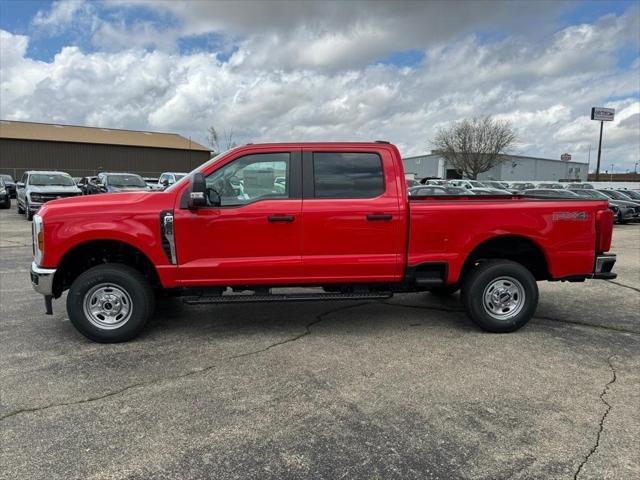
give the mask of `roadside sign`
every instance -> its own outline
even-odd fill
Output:
[[[562,161],[570,161],[572,157],[571,154],[565,153],[560,156],[560,157]]]
[[[591,119],[599,121],[613,121],[614,119],[615,109],[611,108],[599,107],[593,107],[591,111]]]

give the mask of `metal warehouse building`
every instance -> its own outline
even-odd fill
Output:
[[[211,158],[209,149],[177,134],[40,123],[0,120],[0,173],[9,174],[18,179],[25,170],[57,170],[64,171],[76,177],[95,174],[99,171],[129,172],[151,177],[156,177],[165,171],[187,172]]]
[[[514,155],[501,155],[501,163],[478,176],[478,180],[525,181],[549,181],[572,180],[586,181],[588,173],[588,163]],[[414,174],[416,178],[432,177],[437,178],[459,178],[458,172],[454,169],[437,153],[404,158],[403,162],[406,173]]]

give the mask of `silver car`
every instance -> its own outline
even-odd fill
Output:
[[[16,183],[16,200],[18,213],[25,214],[27,219],[31,220],[33,216],[45,202],[52,200],[68,197],[81,195],[82,193],[71,176],[65,172],[53,171],[27,171],[23,175],[20,181]]]

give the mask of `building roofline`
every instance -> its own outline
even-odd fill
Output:
[[[211,150],[192,140],[176,133],[89,126],[60,123],[51,123],[0,119],[0,138],[5,139],[43,141],[47,141],[59,143],[73,143],[118,145],[148,148],[160,148],[211,152]],[[50,128],[62,129],[66,128],[73,129],[71,135],[56,135],[45,131]],[[92,134],[98,136],[112,133],[120,137],[111,139],[89,138]],[[134,137],[139,135],[154,136],[153,140],[163,139],[156,144],[149,141],[145,142],[140,140],[152,140],[143,137],[137,141]],[[77,132],[87,130],[89,137],[85,138]],[[8,133],[6,127],[10,127]],[[55,132],[59,134],[64,132]]]

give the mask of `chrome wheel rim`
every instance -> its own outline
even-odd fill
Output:
[[[512,318],[519,314],[524,307],[526,299],[524,288],[518,280],[512,277],[504,276],[494,280],[485,287],[483,295],[483,306],[487,314],[493,318],[499,320],[507,320]]]
[[[106,283],[102,283],[93,287],[85,294],[83,304],[84,312],[85,316],[90,323],[100,329],[109,330],[119,328],[125,324],[130,319],[132,312],[132,303],[131,298],[127,292],[117,285]]]

